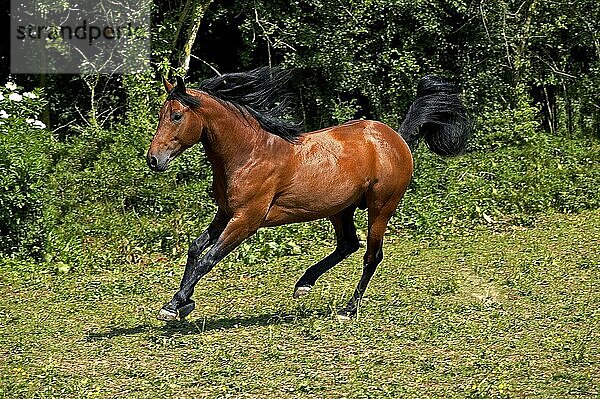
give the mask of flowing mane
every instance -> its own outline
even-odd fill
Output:
[[[198,88],[226,105],[235,107],[246,117],[250,116],[256,119],[260,126],[268,132],[278,136],[289,142],[295,142],[301,134],[298,123],[283,119],[289,109],[290,97],[283,88],[290,78],[291,72],[276,68],[262,67],[251,71],[225,74],[204,80]],[[197,108],[200,104],[197,98],[186,93],[173,89],[168,96],[192,108]]]

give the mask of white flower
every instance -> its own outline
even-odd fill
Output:
[[[33,122],[33,126],[40,129],[44,129],[46,128],[46,124],[41,121],[37,120]]]
[[[19,102],[23,99],[22,95],[21,95],[17,93],[11,93],[9,96],[9,100]]]
[[[30,92],[25,92],[24,91],[23,96],[31,99],[36,99],[37,97],[34,93]]]
[[[17,89],[17,85],[13,82],[7,82],[5,85],[6,88],[12,91],[16,90]]]
[[[3,101],[5,98],[3,94],[1,92],[0,94],[0,101]]]
[[[25,119],[26,124],[27,123],[32,124],[35,122],[35,119],[32,118],[29,118]]]
[[[0,118],[5,119],[7,119],[10,115],[4,110],[0,110]]]

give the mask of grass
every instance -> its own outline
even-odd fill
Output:
[[[293,285],[304,269],[329,251],[332,243],[303,248],[304,255],[259,260],[250,265],[228,260],[217,266],[196,290],[197,309],[186,322],[166,325],[154,319],[155,313],[176,289],[183,269],[163,256],[148,256],[112,269],[57,271],[58,264],[33,264],[5,259],[0,277],[0,398],[158,398],[401,398],[600,398],[600,255],[599,251],[600,211],[590,211],[575,215],[554,214],[540,218],[532,228],[498,227],[456,231],[454,236],[432,241],[399,236],[386,237],[385,258],[372,282],[356,322],[340,323],[332,315],[347,300],[360,275],[362,253],[356,254],[322,278],[309,296],[297,302],[291,299]]]

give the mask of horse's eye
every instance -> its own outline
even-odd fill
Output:
[[[182,120],[183,116],[183,114],[179,112],[173,112],[171,116],[171,120],[174,122],[180,122]]]

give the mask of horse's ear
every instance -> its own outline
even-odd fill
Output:
[[[167,93],[169,93],[171,92],[173,88],[173,84],[170,83],[164,75],[163,76],[162,78],[164,87]]]
[[[182,77],[178,76],[176,78],[176,84],[175,89],[182,93],[186,93],[186,89],[184,80]]]

